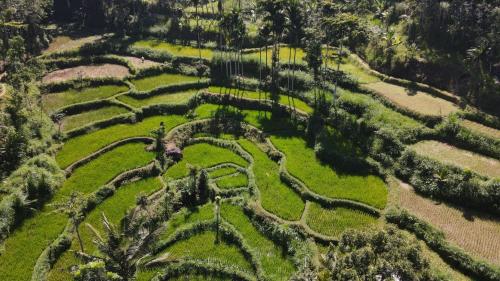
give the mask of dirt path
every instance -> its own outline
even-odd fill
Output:
[[[408,210],[413,214],[440,229],[445,233],[446,239],[464,249],[473,255],[497,265],[500,265],[500,219],[480,213],[464,209],[458,209],[443,203],[432,200],[418,195],[411,186],[400,181],[396,181],[398,194],[397,201],[400,206]]]
[[[53,83],[80,78],[102,78],[111,77],[120,79],[124,78],[130,74],[128,68],[120,65],[108,64],[103,64],[101,65],[95,65],[81,66],[70,68],[58,70],[52,72],[46,75],[42,80],[43,83]]]

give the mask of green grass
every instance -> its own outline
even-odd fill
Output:
[[[233,167],[226,167],[224,168],[217,169],[209,173],[210,177],[214,179],[220,177],[233,174],[239,171],[235,168]]]
[[[176,230],[186,225],[198,222],[211,220],[215,218],[214,209],[214,205],[211,203],[202,206],[198,206],[190,209],[185,208],[180,211],[176,213],[170,218],[166,224],[165,230],[161,234],[159,238],[165,240],[169,238]]]
[[[180,116],[173,115],[171,116],[158,116],[147,118],[135,124],[122,124],[113,126],[84,135],[67,140],[56,156],[56,159],[59,165],[64,168],[78,160],[114,142],[130,137],[145,136],[149,136],[151,131],[159,127],[160,122],[164,122],[166,129],[168,130],[180,124],[187,122],[187,118]]]
[[[188,164],[202,168],[207,168],[224,163],[233,163],[245,167],[249,164],[241,157],[230,150],[213,145],[204,143],[194,144],[195,145],[188,146],[183,149],[183,159],[170,168],[168,170],[165,175],[166,178],[178,179],[187,176],[189,172],[188,168]]]
[[[47,112],[51,113],[62,107],[67,106],[73,104],[91,101],[96,100],[105,99],[120,93],[128,91],[128,87],[124,86],[110,85],[101,86],[90,88],[76,89],[72,89],[59,93],[55,93],[47,94],[42,96],[43,104],[44,108]]]
[[[131,47],[139,48],[148,49],[161,52],[165,52],[170,54],[174,56],[189,57],[199,57],[199,52],[198,48],[193,47],[189,46],[177,45],[169,43],[164,41],[158,40],[142,40],[133,43]],[[202,58],[208,59],[210,60],[213,56],[213,49],[203,48],[202,47],[201,52]]]
[[[230,278],[226,278],[218,276],[206,275],[183,274],[182,276],[172,277],[171,277],[167,280],[172,281],[232,281],[232,279]],[[150,281],[157,273],[158,275],[158,270],[147,270],[143,271],[140,271],[137,273],[135,281]]]
[[[121,101],[131,106],[138,108],[151,105],[160,104],[182,104],[186,103],[194,96],[198,93],[198,90],[189,90],[189,91],[173,93],[167,93],[156,95],[146,98],[142,99],[134,98],[133,96],[123,95],[117,98]]]
[[[234,114],[238,113],[243,115],[243,121],[260,129],[266,132],[271,132],[289,130],[294,127],[289,118],[274,117],[271,113],[266,111],[246,110],[241,110],[235,107],[231,106],[224,106],[212,104],[205,104],[198,107],[194,112],[197,118],[208,118],[212,116],[215,111],[222,109],[226,109]]]
[[[247,187],[248,185],[248,179],[246,175],[247,174],[240,173],[238,174],[232,177],[232,175],[219,178],[216,182],[217,186],[222,189],[227,189],[243,187]]]
[[[280,61],[288,63],[290,54],[291,51],[291,61],[293,64],[294,54],[294,50],[286,46],[283,46],[279,48],[280,56]],[[250,59],[254,60],[259,61],[260,57],[260,53],[259,51],[255,51],[255,52],[248,53],[243,55],[244,59]],[[296,63],[299,64],[304,63],[305,53],[302,49],[298,48],[297,50],[296,59]],[[267,55],[268,56],[267,63],[270,66],[272,62],[272,48],[268,48]],[[266,55],[265,49],[262,49],[262,63],[266,64],[265,63],[265,59]]]
[[[119,226],[121,220],[131,208],[136,207],[136,199],[138,195],[142,193],[146,194],[150,194],[162,187],[161,182],[156,178],[149,178],[131,183],[119,188],[115,194],[96,207],[85,219],[79,226],[81,237],[86,253],[94,255],[100,255],[93,241],[94,235],[85,224],[90,224],[104,236],[104,231],[102,221],[103,212],[111,223]],[[68,250],[60,257],[49,273],[48,281],[60,281],[71,280],[72,276],[68,270],[69,267],[81,263],[75,256],[73,252]],[[72,244],[70,249],[74,251],[80,251],[78,240],[74,237]]]
[[[248,244],[255,252],[262,265],[263,270],[266,276],[271,280],[288,280],[295,271],[296,269],[292,263],[283,253],[282,249],[261,233],[255,228],[249,218],[244,213],[241,207],[235,206],[228,203],[222,203],[221,213],[222,217],[234,226],[243,236]]]
[[[315,231],[322,234],[338,238],[345,230],[352,229],[361,229],[372,228],[377,222],[377,218],[363,212],[346,208],[341,208],[327,209],[316,203],[311,203],[308,208],[308,211],[306,217],[306,223]]]
[[[195,82],[199,80],[199,78],[194,76],[190,76],[179,74],[174,74],[167,73],[163,74],[136,79],[132,79],[131,82],[136,88],[139,91],[150,91],[159,87],[164,86],[175,84],[190,82]]]
[[[372,83],[380,81],[381,80],[377,77],[368,73],[361,67],[357,65],[349,59],[347,58],[342,58],[340,66],[340,70],[350,75],[354,78],[358,80],[358,82],[363,84],[368,83]],[[331,59],[328,65],[332,68],[336,69],[337,65],[337,60],[332,61]]]
[[[124,114],[130,112],[126,108],[118,106],[108,106],[94,110],[83,112],[79,114],[67,116],[63,120],[62,126],[62,130],[66,132],[86,125],[94,122],[99,121],[106,120],[119,115]]]
[[[278,164],[269,159],[266,154],[262,151],[253,143],[247,140],[238,140],[240,145],[253,156],[255,164],[253,168],[255,175],[256,183],[261,195],[260,197],[262,207],[268,211],[278,216],[288,220],[299,220],[305,205],[299,195],[295,193],[292,189],[281,182],[279,175],[279,168]]]
[[[313,109],[307,104],[301,100],[296,98],[294,99],[290,98],[290,102],[288,96],[284,95],[280,95],[279,99],[279,103],[287,106],[291,106],[295,105],[296,108],[306,113],[312,113]],[[250,99],[257,99],[255,100],[262,99],[270,99],[270,93],[266,92],[258,93],[260,92],[245,90],[238,93],[239,96]],[[223,94],[227,92],[233,95],[237,95],[237,89],[233,89],[224,87],[219,87],[213,86],[209,88],[209,92],[218,94],[221,93]]]
[[[360,173],[356,175],[342,172],[338,170],[334,170],[331,166],[320,162],[316,157],[313,149],[307,146],[306,141],[299,137],[288,135],[274,135],[270,137],[275,146],[287,156],[287,168],[290,173],[302,181],[314,192],[332,198],[338,198],[354,200],[368,204],[381,209],[385,207],[387,199],[387,189],[382,179],[374,175],[364,174]]]
[[[177,242],[158,255],[161,256],[168,253],[170,259],[185,259],[208,260],[214,260],[222,262],[226,264],[236,266],[247,272],[252,272],[252,266],[245,258],[241,250],[235,246],[224,241],[217,244],[216,241],[216,234],[212,231],[208,231],[203,233],[195,235],[187,239]]]
[[[44,208],[32,217],[25,220],[4,242],[2,255],[0,255],[0,280],[18,281],[30,280],[33,268],[37,259],[42,252],[63,230],[67,222],[67,216],[59,213],[53,212],[53,206],[49,203],[62,202],[74,191],[78,191],[87,194],[94,191],[120,173],[135,167],[143,165],[153,158],[152,154],[144,151],[144,144],[133,144],[120,147],[108,152],[87,164],[75,170],[72,175],[57,192],[51,202],[46,204]]]

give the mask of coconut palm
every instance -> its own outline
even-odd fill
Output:
[[[51,205],[55,208],[54,212],[64,213],[69,217],[75,226],[75,231],[79,244],[81,252],[84,252],[84,246],[81,237],[79,229],[79,224],[83,221],[84,215],[82,208],[85,206],[85,199],[83,194],[77,192],[73,192],[67,200],[61,203]]]

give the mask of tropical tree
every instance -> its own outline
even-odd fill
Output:
[[[290,49],[289,56],[289,73],[292,68],[292,75],[288,74],[288,84],[289,96],[292,96],[292,100],[293,106],[295,109],[294,96],[294,89],[295,75],[297,55],[297,49],[304,35],[304,29],[305,21],[303,12],[304,10],[304,5],[298,0],[288,0],[286,7],[288,22],[287,27],[289,35],[290,45],[293,49],[293,66],[291,63],[292,53]]]
[[[155,144],[154,146],[156,154],[156,158],[160,163],[163,166],[165,162],[165,146],[164,142],[165,134],[166,130],[163,122],[161,122],[159,128],[155,130],[154,129],[151,133],[155,140]]]
[[[136,271],[142,264],[142,262],[149,251],[149,246],[156,236],[156,232],[145,229],[140,230],[134,237],[129,237],[108,220],[104,213],[102,215],[102,221],[104,228],[105,236],[103,237],[100,232],[91,225],[87,223],[87,227],[91,230],[94,235],[94,241],[102,256],[86,256],[87,259],[104,262],[106,271],[118,275],[123,281],[134,280]]]
[[[84,247],[83,242],[81,238],[79,227],[80,223],[84,220],[84,214],[82,209],[85,205],[86,201],[83,194],[76,192],[72,192],[69,198],[61,203],[55,204],[53,205],[55,208],[54,212],[64,213],[70,218],[74,225],[81,252],[84,252]]]

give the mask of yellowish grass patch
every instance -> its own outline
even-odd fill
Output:
[[[53,83],[80,78],[103,78],[110,77],[115,78],[122,79],[130,74],[128,68],[120,65],[108,64],[103,64],[99,65],[94,65],[80,66],[64,69],[54,71],[44,76],[42,80],[43,83]]]
[[[429,157],[447,164],[455,165],[464,169],[468,169],[482,175],[494,178],[500,178],[500,161],[493,158],[488,157],[452,146],[438,141],[423,141],[411,146],[419,154]]]
[[[460,124],[472,131],[473,131],[483,135],[497,139],[500,139],[500,130],[486,126],[482,124],[468,120],[463,120]]]
[[[456,112],[460,109],[454,104],[446,100],[436,97],[424,92],[418,91],[412,91],[406,88],[384,82],[378,82],[374,83],[364,84],[364,87],[375,92],[388,99],[397,105],[424,115],[439,116],[446,116],[454,112]]]

